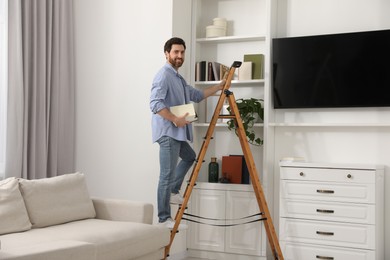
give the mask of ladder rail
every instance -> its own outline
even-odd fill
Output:
[[[237,129],[237,133],[244,155],[250,175],[258,204],[260,211],[264,212],[264,216],[266,219],[264,226],[265,227],[271,250],[275,259],[283,259],[283,256],[279,256],[278,252],[282,252],[281,251],[277,238],[276,232],[274,228],[272,220],[267,203],[265,199],[265,195],[261,184],[258,175],[257,169],[255,165],[253,155],[250,149],[249,145],[241,118],[242,117],[236,117],[235,123],[238,125]],[[229,105],[234,114],[240,116],[239,112],[238,107],[235,101],[234,93],[231,93],[228,97]]]
[[[173,229],[171,230],[170,243],[165,248],[165,258],[169,256],[169,252],[174,239],[188,203],[190,196],[195,185],[210,142],[212,138],[218,118],[230,118],[234,120],[237,125],[237,133],[245,159],[247,164],[256,198],[260,211],[264,213],[264,224],[271,250],[275,260],[284,260],[278,240],[262,186],[259,179],[257,170],[252,153],[250,149],[243,124],[233,92],[230,92],[229,90],[234,74],[236,68],[240,67],[241,62],[235,61],[232,65],[227,76],[225,85],[224,85],[205,137],[200,150],[199,154],[190,176],[190,180],[185,190],[183,203],[180,205],[175,217],[175,223]],[[224,102],[227,97],[231,110],[230,115],[220,115]]]

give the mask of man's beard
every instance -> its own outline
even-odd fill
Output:
[[[169,57],[169,63],[173,65],[176,68],[178,68],[182,66],[184,61],[183,59],[179,58],[173,59]]]

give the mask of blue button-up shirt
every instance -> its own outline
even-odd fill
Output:
[[[190,124],[185,127],[175,127],[171,121],[165,119],[157,113],[164,108],[168,108],[172,106],[181,105],[191,102],[199,102],[204,99],[203,91],[197,89],[187,84],[183,77],[173,68],[171,64],[166,63],[157,73],[153,81],[150,100],[150,108],[152,112],[152,138],[155,143],[161,136],[168,136],[180,141],[192,140],[192,125]]]

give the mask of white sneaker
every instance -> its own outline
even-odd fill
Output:
[[[179,204],[177,205],[183,204],[184,200],[184,199],[178,192],[177,194],[171,193],[170,200],[170,204]]]
[[[164,222],[159,223],[160,226],[163,226],[167,228],[172,229],[174,228],[175,222],[173,219],[169,218]],[[185,230],[189,227],[185,224],[179,224],[178,229],[179,230]]]

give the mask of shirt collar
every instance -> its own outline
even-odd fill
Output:
[[[174,67],[168,62],[166,62],[165,67],[169,69],[171,71],[177,76],[181,79],[184,79]]]

